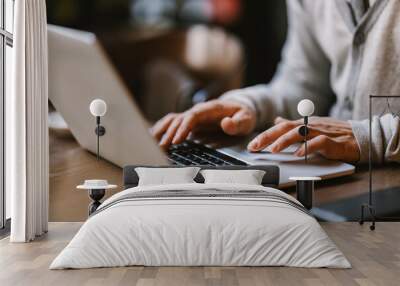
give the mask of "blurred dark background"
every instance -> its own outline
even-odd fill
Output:
[[[180,111],[189,107],[194,103],[216,97],[225,91],[234,88],[268,82],[274,74],[286,35],[286,12],[285,1],[280,0],[260,1],[228,0],[56,0],[47,0],[48,23],[93,32],[98,36],[112,61],[117,67],[123,79],[144,109],[154,109],[153,97],[161,96],[159,90],[154,90],[154,82],[158,81],[169,86],[163,89],[169,92],[173,105],[164,110],[160,110],[147,116],[155,120],[167,112]],[[226,46],[223,41],[231,42],[232,56],[225,52]],[[199,46],[204,46],[199,50],[207,50],[198,56],[192,56],[198,54]],[[204,54],[212,54],[216,54],[204,61]],[[194,29],[195,33],[188,33]]]

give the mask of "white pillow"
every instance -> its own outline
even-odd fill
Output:
[[[266,172],[262,170],[225,170],[205,169],[200,172],[204,178],[206,184],[213,183],[239,184],[258,185],[262,185],[262,180]]]
[[[195,183],[194,179],[201,168],[198,167],[172,168],[156,168],[136,167],[135,170],[139,176],[139,180],[138,185],[141,186],[155,185],[176,184]]]

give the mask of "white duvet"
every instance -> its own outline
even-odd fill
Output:
[[[350,264],[342,253],[330,239],[314,218],[299,208],[283,201],[293,202],[297,207],[300,203],[288,195],[276,189],[259,186],[220,184],[180,184],[175,185],[135,187],[117,194],[105,201],[99,208],[99,212],[88,219],[68,245],[51,264],[50,269],[106,267],[112,267],[133,265],[160,266],[279,266],[349,268]],[[205,193],[209,190],[218,191],[264,191],[282,200],[245,197],[196,197],[146,198],[130,200],[121,200],[124,196],[135,195],[139,192],[158,191],[176,191],[196,191]]]

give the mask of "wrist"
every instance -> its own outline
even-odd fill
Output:
[[[357,121],[349,121],[353,134],[355,140],[355,144],[357,145],[359,152],[359,158],[358,163],[363,163],[368,162],[369,156],[369,134],[368,129],[363,122]]]

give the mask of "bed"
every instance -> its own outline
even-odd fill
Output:
[[[272,266],[350,268],[350,264],[343,254],[330,239],[313,216],[294,198],[275,188],[279,181],[279,170],[277,166],[213,167],[226,170],[261,169],[265,171],[261,185],[206,183],[200,173],[196,175],[193,183],[138,186],[139,177],[136,171],[138,166],[126,166],[124,170],[124,178],[125,190],[107,199],[84,224],[72,240],[50,265],[50,269],[114,267],[139,265],[150,266]]]

